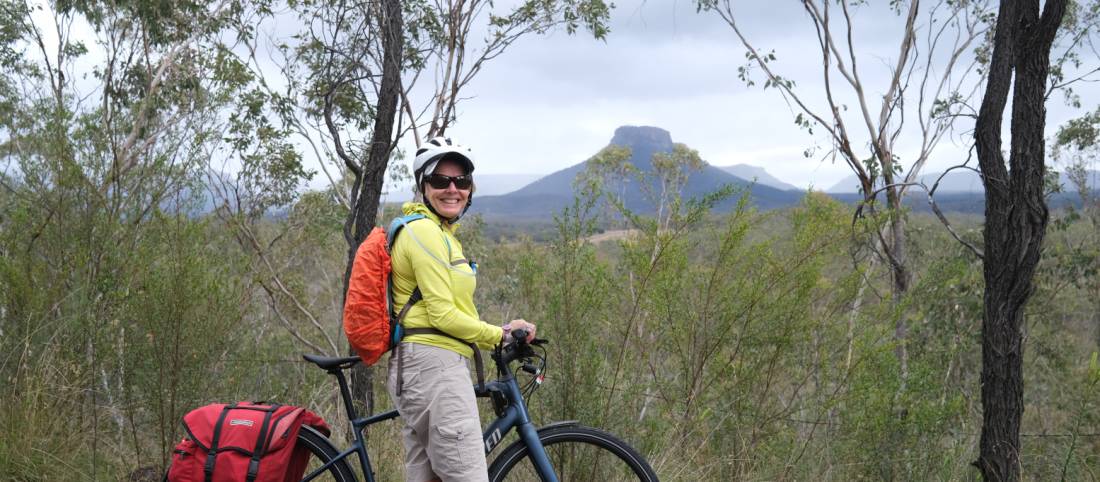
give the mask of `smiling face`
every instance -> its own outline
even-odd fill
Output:
[[[460,215],[468,202],[471,189],[457,189],[453,181],[444,189],[437,189],[424,182],[424,197],[442,218],[451,219]],[[432,174],[455,177],[466,174],[461,165],[452,160],[441,160],[434,170]]]

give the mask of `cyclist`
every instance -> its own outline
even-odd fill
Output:
[[[476,264],[464,258],[461,244],[454,235],[458,220],[468,211],[475,188],[473,181],[474,162],[471,151],[441,136],[426,142],[417,152],[413,167],[417,197],[403,206],[404,215],[423,214],[425,219],[408,223],[391,249],[394,308],[400,312],[418,287],[423,299],[409,308],[402,323],[407,333],[390,358],[387,387],[404,422],[403,440],[406,451],[406,477],[409,482],[443,481],[486,481],[487,474],[476,398],[469,375],[469,360],[477,348],[490,348],[506,339],[511,330],[524,329],[534,338],[535,326],[521,319],[513,320],[501,327],[482,321],[473,303],[473,294],[476,284]]]

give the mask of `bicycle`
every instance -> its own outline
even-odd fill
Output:
[[[544,481],[629,481],[656,482],[658,478],[652,468],[638,452],[621,440],[601,430],[582,426],[576,421],[563,421],[536,428],[532,422],[525,403],[525,395],[532,393],[542,383],[546,357],[535,351],[548,341],[536,339],[526,344],[526,332],[518,329],[514,334],[515,341],[492,350],[492,359],[496,362],[498,379],[485,383],[483,390],[477,390],[478,397],[491,399],[497,418],[484,432],[483,439],[486,455],[490,454],[515,427],[520,437],[503,450],[488,467],[490,482],[539,480]],[[302,427],[297,442],[311,452],[311,464],[302,482],[318,480],[344,482],[358,482],[347,460],[353,454],[358,456],[361,470],[368,482],[374,482],[374,475],[362,432],[367,426],[400,417],[396,409],[360,419],[355,412],[344,371],[361,362],[358,356],[337,358],[304,354],[303,358],[336,377],[355,440],[352,446],[340,452],[323,434],[307,426]],[[534,377],[522,389],[509,365],[519,360],[522,369]],[[537,367],[534,360],[541,360]]]

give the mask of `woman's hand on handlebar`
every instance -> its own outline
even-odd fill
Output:
[[[512,339],[511,332],[518,330],[526,333],[526,339],[525,341],[529,343],[535,339],[536,331],[536,326],[532,323],[526,321],[522,319],[517,319],[511,321],[504,326],[504,330],[503,343],[509,343]]]

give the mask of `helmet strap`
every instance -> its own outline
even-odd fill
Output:
[[[431,204],[425,197],[424,202],[425,206],[437,217],[445,221],[449,224],[454,224],[460,220],[463,217],[470,207],[473,202],[469,199],[467,203],[460,214],[452,218],[446,218],[439,213]]]

